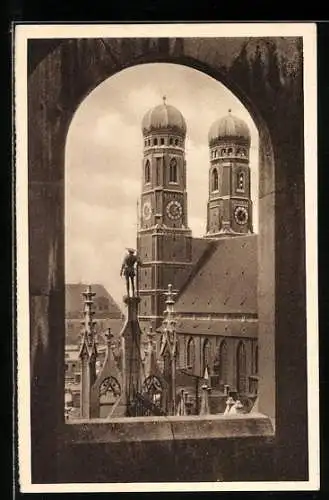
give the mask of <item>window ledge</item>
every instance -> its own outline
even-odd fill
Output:
[[[142,417],[128,418],[79,420],[66,423],[61,437],[68,443],[103,443],[147,441],[191,440],[257,437],[269,438],[274,437],[274,430],[269,418],[260,413],[227,416],[223,415],[191,416],[159,417]]]

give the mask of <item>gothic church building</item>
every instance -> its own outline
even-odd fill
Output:
[[[171,283],[176,294],[175,312],[178,337],[178,368],[188,368],[192,374],[202,376],[206,368],[212,378],[212,385],[221,392],[226,385],[241,394],[254,393],[257,389],[258,360],[257,269],[257,235],[253,233],[249,158],[251,138],[247,125],[229,111],[228,115],[217,120],[210,128],[208,137],[209,153],[209,195],[205,212],[207,219],[207,230],[203,238],[193,238],[188,225],[187,186],[187,167],[185,157],[186,122],[179,110],[169,104],[163,103],[148,111],[141,122],[144,144],[142,171],[141,211],[137,239],[137,250],[142,262],[138,274],[138,287],[141,300],[138,318],[142,329],[146,334],[150,328],[157,332],[161,326],[165,305],[165,292]]]

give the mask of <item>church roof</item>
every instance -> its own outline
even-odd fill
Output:
[[[257,235],[248,235],[214,240],[210,244],[205,250],[204,253],[178,297],[175,306],[176,315],[207,315],[236,314],[257,315]]]
[[[122,319],[122,312],[112,297],[102,284],[91,284],[91,289],[95,294],[94,299],[93,310],[96,312],[95,317],[114,318]],[[65,284],[65,302],[66,318],[79,318],[82,314],[84,303],[84,299],[82,293],[87,289],[87,284],[79,283],[73,284]]]

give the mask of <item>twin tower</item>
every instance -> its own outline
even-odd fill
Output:
[[[183,115],[174,107],[167,104],[165,98],[163,103],[149,110],[143,118],[142,127],[144,146],[142,177],[141,209],[137,240],[137,249],[143,263],[139,270],[138,284],[141,301],[139,314],[141,326],[156,328],[161,324],[165,307],[165,292],[170,282],[173,286],[174,291],[178,292],[187,281],[200,255],[200,239],[194,239],[188,225],[186,178],[185,143],[187,127]],[[209,177],[209,194],[207,206],[207,229],[203,240],[232,236],[246,235],[252,232],[252,204],[250,194],[250,179],[249,156],[251,139],[248,127],[242,120],[234,117],[229,110],[228,115],[214,122],[210,128],[208,137],[210,158]]]

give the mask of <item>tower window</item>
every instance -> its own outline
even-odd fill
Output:
[[[217,158],[217,148],[214,152],[214,157]]]
[[[233,152],[233,149],[232,148],[228,148],[228,152],[227,150],[228,156],[232,156]]]
[[[145,179],[145,183],[149,183],[150,181],[150,164],[149,160],[147,160],[145,166],[145,171],[144,175]]]
[[[218,176],[218,172],[216,168],[212,170],[212,191],[217,191],[219,188]]]
[[[171,162],[170,160],[169,171],[169,182],[177,182],[177,162],[175,158],[172,158]]]
[[[155,138],[153,140],[153,145],[157,145],[158,144],[158,140],[159,139]]]
[[[147,142],[148,144],[149,147],[151,144],[151,142],[149,138]]]
[[[164,138],[161,138],[160,140],[160,144],[163,145],[165,144],[165,142]]]
[[[170,145],[173,145],[173,139],[174,138],[170,137],[169,142]]]
[[[245,177],[244,172],[240,172],[238,173],[237,174],[237,190],[241,191],[245,191]]]
[[[144,141],[144,145],[146,148],[147,144],[147,140]]]
[[[178,146],[179,141],[178,140],[176,137],[175,141],[175,145]]]
[[[158,186],[160,184],[161,172],[161,158],[156,158],[156,182]]]
[[[222,149],[221,150],[221,156],[225,156],[226,152],[226,149],[224,148]]]

